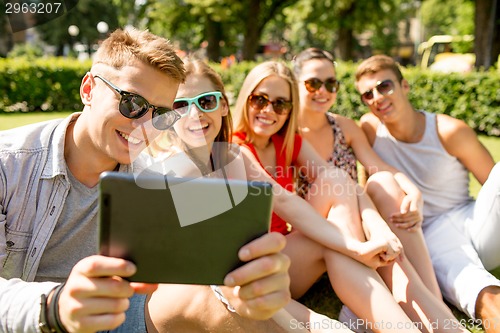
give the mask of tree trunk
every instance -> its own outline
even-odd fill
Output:
[[[56,48],[55,55],[56,56],[61,57],[59,56],[64,56],[64,45],[63,43],[59,43]],[[71,47],[73,46],[72,44]]]
[[[496,8],[496,10],[494,22],[494,28],[493,30],[494,32],[492,50],[492,62],[494,63],[500,60],[499,58],[500,54],[500,5],[497,1]],[[500,66],[500,63],[498,63],[497,66]]]
[[[210,61],[218,62],[221,57],[221,48],[220,43],[223,39],[223,35],[222,26],[220,22],[213,21],[210,17],[206,16],[206,27],[205,32],[208,43],[207,50],[207,56]]]
[[[354,20],[353,15],[356,8],[356,4],[353,0],[350,7],[343,10],[338,14],[341,19],[338,34],[337,48],[340,59],[345,60],[353,60],[354,56],[354,45],[355,39],[353,33],[352,23]]]
[[[487,69],[492,65],[492,61],[493,43],[496,23],[495,19],[497,11],[497,4],[498,0],[476,0],[475,15],[475,43],[474,43],[476,58],[476,67]]]
[[[245,37],[243,42],[242,55],[243,60],[254,60],[257,51],[259,46],[259,40],[260,32],[261,28],[259,24],[259,16],[261,5],[261,0],[251,0],[248,13],[248,18],[245,24]]]
[[[353,30],[349,28],[343,27],[339,27],[337,46],[338,50],[338,54],[341,60],[347,61],[349,60],[353,60],[354,41]]]

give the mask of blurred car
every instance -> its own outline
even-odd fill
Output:
[[[421,43],[418,48],[418,52],[420,57],[420,66],[425,69],[428,68],[435,71],[450,72],[469,72],[474,69],[475,59],[475,55],[472,51],[473,47],[474,36],[470,35],[455,36],[447,35],[437,35],[431,37],[428,41]]]

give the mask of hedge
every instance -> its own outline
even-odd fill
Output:
[[[60,111],[80,110],[82,106],[79,95],[79,90],[81,79],[90,68],[91,62],[80,62],[76,60],[67,58],[45,58],[30,60],[22,58],[15,58],[0,59],[0,112]]]
[[[437,113],[444,113],[463,120],[479,133],[494,136],[500,136],[500,80],[496,71],[461,74],[455,73],[447,74],[425,71],[418,68],[411,67],[403,69],[404,75],[411,85],[410,99],[415,108]],[[91,63],[65,58],[48,58],[31,61],[21,58],[0,59],[0,112],[63,111],[80,110],[79,85],[84,74],[89,70]],[[337,71],[341,86],[337,99],[332,111],[356,119],[367,111],[354,87],[354,72],[357,64],[346,62],[339,64]],[[220,73],[230,97],[236,97],[245,77],[256,64],[251,62],[234,63],[230,68],[222,68],[220,64],[211,64]]]

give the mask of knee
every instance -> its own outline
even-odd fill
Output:
[[[381,192],[393,192],[389,189],[397,188],[397,183],[394,178],[393,174],[387,171],[380,171],[371,175],[368,179],[365,187],[369,195],[375,195]]]
[[[372,183],[384,184],[388,182],[395,182],[393,174],[387,171],[379,171],[375,173],[374,173],[368,178],[367,183],[367,184]]]

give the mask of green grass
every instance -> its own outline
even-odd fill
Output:
[[[480,141],[481,141],[490,152],[493,156],[493,157],[496,162],[500,161],[500,139],[499,137],[495,137],[479,136]],[[470,177],[471,181],[470,184],[470,188],[471,194],[475,197],[480,189],[480,185],[476,179],[471,175]]]
[[[23,114],[21,113],[0,113],[0,130],[3,130],[21,126],[24,125],[43,121],[52,119],[63,118],[72,113],[68,111],[64,111],[62,112],[32,112]]]
[[[299,301],[316,311],[324,314],[332,318],[338,318],[338,314],[342,305],[332,289],[326,275],[324,275]],[[65,117],[72,112],[40,112],[42,113],[10,114],[0,113],[0,130],[7,129],[46,120]],[[480,140],[488,149],[493,155],[495,161],[500,161],[500,138],[496,137],[479,136]],[[479,183],[471,175],[471,183],[470,187],[472,195],[476,195],[480,188]],[[466,319],[465,315],[451,306],[454,313],[458,318]],[[492,272],[500,279],[500,267]],[[470,327],[471,331],[478,333],[484,331]]]

